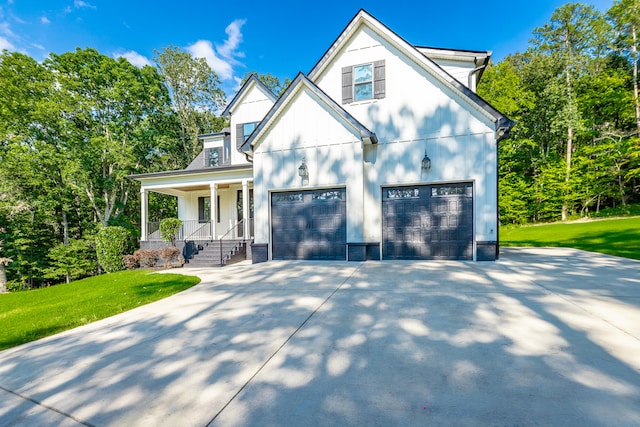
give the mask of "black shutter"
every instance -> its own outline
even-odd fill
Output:
[[[347,104],[353,102],[353,67],[343,67],[342,70],[342,104]]]
[[[237,124],[236,127],[236,143],[237,149],[240,149],[242,145],[243,145],[245,141],[244,134],[244,124]]]
[[[385,81],[385,60],[374,61],[374,99],[381,99],[385,97],[386,86]]]
[[[198,197],[198,216],[199,222],[203,222],[205,221],[204,206],[204,197]]]

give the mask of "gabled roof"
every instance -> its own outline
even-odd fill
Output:
[[[251,74],[249,78],[245,82],[241,88],[227,106],[221,115],[225,116],[229,115],[234,107],[243,97],[250,88],[256,85],[263,89],[268,97],[274,102],[276,101],[278,97],[261,81],[259,79],[255,74]]]
[[[286,90],[278,100],[242,146],[241,150],[246,153],[253,152],[254,142],[272,123],[279,114],[291,101],[303,85],[313,92],[320,100],[324,104],[333,110],[343,121],[351,126],[360,136],[363,142],[368,142],[374,144],[378,142],[376,135],[367,128],[335,101],[330,97],[306,76],[301,71],[290,84]]]
[[[493,107],[486,101],[443,69],[439,65],[382,23],[375,18],[364,9],[360,9],[358,12],[308,74],[309,78],[314,81],[341,52],[343,47],[358,30],[362,25],[369,28],[403,53],[415,63],[433,76],[446,87],[458,94],[472,106],[494,122],[496,131],[502,128],[503,134],[508,134],[509,130],[515,123]]]

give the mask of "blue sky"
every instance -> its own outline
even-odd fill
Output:
[[[299,71],[308,72],[360,8],[364,8],[409,42],[416,45],[476,50],[493,50],[495,62],[510,53],[525,50],[533,28],[548,22],[553,10],[567,2],[558,0],[505,0],[411,1],[370,1],[360,2],[327,0],[320,3],[292,2],[212,1],[71,0],[0,0],[0,48],[26,53],[38,60],[44,59],[50,52],[61,53],[89,46],[108,56],[124,56],[137,65],[153,62],[154,50],[169,45],[180,46],[196,56],[204,57],[220,77],[228,96],[232,96],[239,80],[249,71],[273,74],[281,79],[294,77]],[[613,0],[583,1],[604,12],[613,4]]]

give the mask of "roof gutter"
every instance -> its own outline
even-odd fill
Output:
[[[474,75],[479,74],[481,75],[484,70],[488,65],[490,57],[490,52],[484,59],[482,65],[478,66],[469,72],[468,77],[468,87],[475,92],[476,92],[476,85],[472,84],[474,83],[473,79]],[[474,63],[476,62],[477,58],[475,58]]]

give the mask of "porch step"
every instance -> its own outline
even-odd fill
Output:
[[[191,258],[186,260],[185,267],[202,267],[223,266],[231,263],[240,261],[246,259],[246,247],[247,241],[243,240],[222,240],[222,249],[219,241],[213,241],[205,242],[201,241],[196,243],[197,252],[193,254]]]

